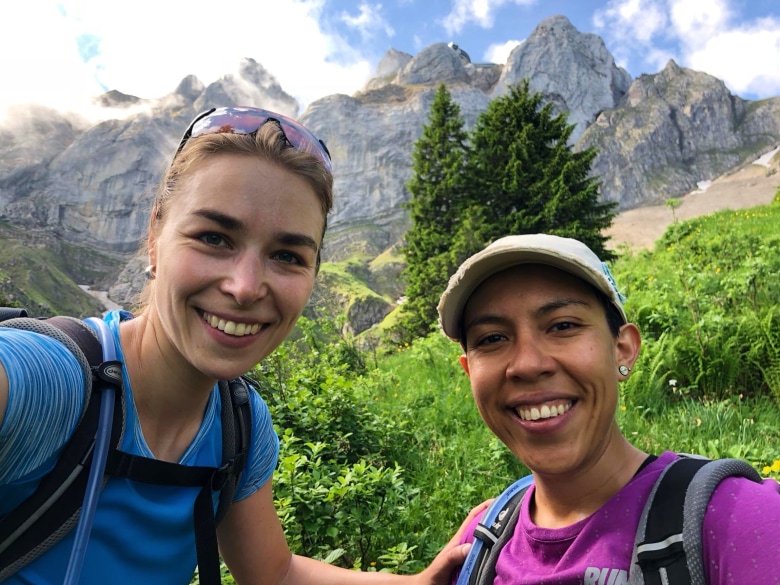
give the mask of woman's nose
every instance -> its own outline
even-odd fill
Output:
[[[237,259],[223,283],[223,291],[233,297],[239,306],[248,306],[268,294],[268,284],[267,280],[268,270],[264,263],[262,258],[249,254],[245,254]]]
[[[550,371],[554,368],[554,361],[545,351],[543,345],[538,342],[533,336],[527,335],[519,337],[513,345],[506,371],[507,377],[514,378],[533,378]]]

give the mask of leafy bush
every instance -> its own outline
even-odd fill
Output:
[[[403,511],[405,503],[414,493],[404,482],[403,470],[387,457],[390,446],[400,440],[396,424],[391,418],[367,409],[368,397],[363,387],[355,383],[366,368],[362,356],[351,340],[338,335],[333,324],[302,319],[300,323],[301,338],[286,343],[251,374],[269,408],[280,439],[280,460],[274,479],[275,504],[291,548],[296,553],[355,568],[382,567],[382,556],[392,549],[403,546],[394,532],[385,530]]]

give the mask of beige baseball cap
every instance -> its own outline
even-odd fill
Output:
[[[608,268],[591,249],[578,240],[547,234],[527,234],[503,237],[464,261],[452,277],[438,304],[439,323],[444,333],[452,340],[460,341],[460,323],[467,301],[480,284],[491,276],[512,266],[529,263],[548,265],[570,273],[593,285],[609,299],[619,312],[624,321],[628,322],[623,306],[624,297],[618,290],[617,285]]]

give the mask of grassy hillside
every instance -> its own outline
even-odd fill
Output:
[[[103,310],[102,303],[79,288],[61,268],[62,260],[50,249],[31,247],[14,240],[7,240],[0,242],[0,300],[3,304],[27,308],[31,315],[40,316],[48,316],[56,314],[65,314],[77,316],[100,315]]]
[[[276,505],[294,551],[322,558],[348,567],[413,572],[427,564],[472,506],[494,495],[526,471],[480,421],[466,379],[457,362],[459,347],[438,333],[405,347],[370,355],[360,352],[354,339],[341,337],[332,325],[303,320],[301,334],[258,367],[256,374],[283,443],[275,484]],[[780,224],[780,202],[750,210],[728,211],[672,225],[653,251],[622,254],[612,270],[628,295],[627,312],[645,333],[642,354],[629,381],[623,385],[617,416],[626,435],[639,447],[655,454],[667,449],[701,453],[710,457],[733,456],[745,458],[764,474],[780,478],[780,246],[776,226]]]

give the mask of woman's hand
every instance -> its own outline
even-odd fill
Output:
[[[476,516],[486,510],[494,500],[490,499],[480,504],[472,509],[455,534],[426,569],[415,577],[414,584],[419,585],[451,585],[454,571],[463,564],[471,547],[471,544],[460,544],[469,524],[473,521]]]

